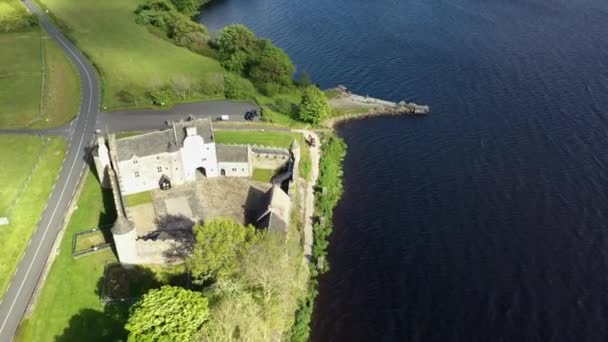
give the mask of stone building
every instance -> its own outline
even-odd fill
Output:
[[[182,259],[188,252],[192,242],[192,221],[188,227],[178,227],[172,222],[164,222],[159,229],[148,234],[138,234],[138,224],[134,224],[136,216],[130,214],[125,205],[125,196],[152,190],[167,190],[175,186],[189,183],[201,178],[228,177],[250,177],[253,173],[253,166],[264,168],[278,168],[285,166],[286,171],[277,177],[278,181],[265,195],[261,204],[265,210],[254,218],[254,224],[259,228],[284,233],[288,232],[291,213],[291,198],[287,191],[291,186],[291,179],[297,176],[297,163],[299,159],[299,146],[295,142],[290,150],[246,145],[228,145],[216,144],[212,125],[210,119],[197,119],[189,116],[188,120],[171,123],[169,129],[118,139],[113,135],[99,136],[96,147],[93,151],[94,163],[102,186],[111,189],[116,207],[117,219],[112,229],[112,233],[118,257],[121,263],[127,266],[145,263],[166,263]],[[280,187],[286,184],[285,191]]]
[[[185,121],[173,122],[170,129],[119,139],[112,135],[98,138],[97,148],[93,153],[95,165],[104,187],[110,187],[104,171],[107,167],[112,168],[117,175],[120,191],[123,196],[182,184],[193,181],[201,177],[211,178],[220,176],[241,177],[251,177],[253,170],[251,147],[247,146],[223,145],[215,143],[212,125],[210,119],[196,119],[192,117]]]

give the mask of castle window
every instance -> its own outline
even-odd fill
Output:
[[[137,171],[136,170],[134,174],[136,178],[139,178],[140,177],[140,173]]]
[[[158,160],[160,160],[160,157],[158,156],[155,158]]]
[[[133,164],[138,164],[138,160],[133,160]]]
[[[160,174],[162,171],[162,167],[158,166],[160,167],[157,167],[157,170]]]
[[[236,168],[232,168],[232,171],[235,172],[238,170]]]

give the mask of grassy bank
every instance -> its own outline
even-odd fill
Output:
[[[0,136],[0,158],[4,161],[0,170],[1,179],[8,180],[0,191],[0,217],[7,215],[10,221],[9,225],[0,227],[0,289],[0,293],[4,293],[24,250],[44,208],[51,192],[58,174],[65,154],[66,144],[61,138],[43,138],[28,136]]]
[[[145,1],[135,0],[108,0],[104,1],[86,0],[37,0],[46,8],[50,10],[62,28],[69,36],[90,58],[99,71],[103,84],[103,94],[102,105],[110,109],[151,106],[151,102],[143,100],[150,90],[178,84],[187,87],[183,101],[199,100],[221,96],[223,92],[223,70],[217,61],[197,54],[150,33],[146,27],[135,22],[134,10]]]
[[[324,218],[323,225],[318,218],[314,226],[314,235],[313,256],[310,265],[312,278],[309,284],[308,295],[305,301],[301,303],[291,334],[291,341],[304,342],[309,340],[310,326],[314,303],[317,293],[317,275],[330,270],[326,258],[327,248],[329,244],[328,238],[333,228],[333,211],[340,199],[343,191],[342,178],[342,162],[346,153],[346,146],[341,138],[331,135],[324,139],[320,164],[320,173],[317,185],[318,190],[315,196],[315,217]],[[324,268],[319,272],[316,267],[319,259],[323,259]]]

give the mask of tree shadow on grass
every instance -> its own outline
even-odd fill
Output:
[[[129,305],[107,305],[103,312],[91,309],[84,309],[70,319],[68,327],[63,330],[62,334],[54,337],[56,342],[78,342],[83,341],[92,342],[125,341],[127,336],[127,331],[123,328],[128,316]]]

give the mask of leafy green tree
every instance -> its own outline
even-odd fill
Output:
[[[264,43],[249,72],[249,75],[255,84],[273,83],[286,86],[290,85],[292,82],[292,77],[296,69],[288,55],[281,49],[273,45],[268,40],[262,40]]]
[[[302,71],[300,74],[297,82],[298,86],[305,88],[313,84],[310,76],[306,71]]]
[[[180,341],[189,342],[201,328],[208,319],[209,315],[208,300],[199,293],[183,289],[179,287],[163,286],[162,288],[151,290],[137,303],[130,310],[130,316],[125,328],[129,333],[128,342],[157,341]]]
[[[255,229],[252,225],[244,226],[229,219],[218,218],[194,227],[194,231],[196,242],[192,253],[187,262],[193,276],[199,283],[211,279],[224,279],[233,275],[239,268],[239,259],[241,255],[246,249],[248,244],[252,242],[255,238]]]
[[[259,304],[253,298],[250,293],[240,290],[229,292],[219,298],[213,306],[211,312],[211,318],[201,331],[200,340],[207,341],[248,341],[253,342],[258,341],[263,342],[271,340],[266,333],[265,324]]]
[[[250,54],[255,50],[257,39],[254,33],[245,26],[240,24],[236,24],[232,25],[229,25],[222,29],[215,42],[219,51],[223,58],[221,59],[226,59],[230,57],[230,55],[238,51],[241,51]]]
[[[248,55],[244,52],[239,50],[233,53],[226,59],[222,61],[222,66],[228,71],[233,72],[239,74],[243,74],[246,68],[249,59]]]
[[[291,327],[298,304],[304,297],[306,292],[308,275],[308,268],[304,260],[301,247],[296,239],[286,239],[283,234],[267,232],[249,246],[241,261],[241,268],[238,274],[240,283],[250,291],[258,303],[265,323],[265,336],[284,335]]]
[[[331,108],[324,93],[315,86],[310,86],[305,89],[300,103],[298,108],[299,114],[301,120],[315,124],[319,124],[324,119],[328,117],[331,112]]]
[[[195,15],[198,11],[198,7],[199,8],[201,4],[201,0],[171,0],[171,2],[175,5],[176,9],[186,15],[191,16]]]

